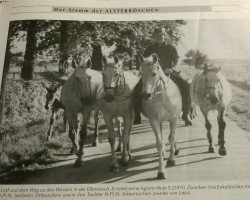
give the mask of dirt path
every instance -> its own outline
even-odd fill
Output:
[[[134,159],[127,168],[120,167],[120,171],[114,173],[108,172],[109,168],[110,150],[109,144],[107,140],[102,141],[98,147],[85,147],[84,165],[78,168],[72,167],[76,156],[64,155],[57,155],[62,161],[47,166],[45,169],[35,171],[23,174],[19,174],[14,177],[7,177],[0,181],[1,183],[30,184],[61,184],[65,183],[69,184],[76,183],[103,183],[126,182],[156,181],[155,178],[157,173],[158,161],[157,151],[155,147],[155,139],[150,126],[145,120],[143,124],[134,126],[132,135],[131,144]],[[250,145],[246,137],[246,132],[239,128],[233,121],[226,119],[227,123],[226,134],[226,140],[227,156],[223,157],[218,154],[218,146],[215,146],[215,153],[208,153],[208,143],[206,137],[206,133],[204,125],[204,120],[199,112],[199,116],[194,121],[193,127],[185,127],[182,121],[179,122],[179,126],[177,130],[177,138],[180,150],[180,154],[176,157],[176,166],[171,168],[166,168],[167,176],[166,181],[170,182],[189,181],[210,181],[233,180],[250,180]],[[211,113],[210,117],[212,120],[213,127],[212,131],[215,144],[217,143],[217,126],[215,113]],[[164,128],[168,133],[169,128],[168,124],[165,124]],[[168,148],[167,135],[165,134],[165,140]]]

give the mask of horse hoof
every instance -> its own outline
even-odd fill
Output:
[[[175,166],[175,160],[167,160],[167,167],[170,167]]]
[[[209,151],[207,152],[211,153],[214,153],[214,148],[213,147],[209,147]]]
[[[129,160],[123,160],[123,158],[120,162],[120,165],[123,167],[127,167],[129,164]]]
[[[111,172],[117,172],[118,170],[118,166],[111,166],[109,170]]]
[[[130,161],[133,160],[133,156],[131,155],[129,155],[129,159]]]
[[[95,141],[93,142],[92,143],[92,147],[96,147],[97,146],[97,142]]]
[[[79,167],[83,165],[82,161],[76,160],[74,164],[75,167]]]
[[[115,152],[121,152],[121,146],[118,146]]]
[[[174,154],[176,157],[179,153],[179,148],[177,151],[176,149]]]
[[[225,156],[226,154],[226,149],[224,148],[219,148],[219,153],[221,156]]]
[[[158,180],[161,180],[166,179],[166,178],[163,172],[158,172],[157,177]]]

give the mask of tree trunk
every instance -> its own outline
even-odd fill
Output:
[[[68,52],[68,42],[69,38],[68,29],[68,22],[66,21],[61,21],[60,34],[60,55],[59,66],[59,70],[58,72],[62,74],[65,73],[66,73],[64,67],[64,63],[68,58],[69,57]]]
[[[92,69],[102,71],[103,65],[102,60],[103,56],[101,48],[101,45],[99,44],[92,44],[93,51],[91,59],[92,63]]]
[[[5,57],[5,59],[3,71],[1,87],[0,100],[0,123],[1,125],[4,121],[5,101],[5,92],[7,77],[9,70],[10,60],[11,56],[10,49],[10,38],[12,34],[11,32],[11,28],[10,26],[9,31],[7,41]]]
[[[24,61],[23,66],[21,70],[21,78],[25,80],[31,80],[33,79],[34,65],[34,56],[36,48],[36,39],[35,34],[36,36],[36,30],[37,22],[33,20],[32,21],[28,21],[27,26],[27,37],[26,48],[24,57]]]

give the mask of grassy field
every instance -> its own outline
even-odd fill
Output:
[[[227,116],[231,119],[235,121],[239,126],[249,132],[250,132],[250,94],[249,89],[247,90],[243,89],[237,85],[231,84],[232,88],[232,91],[233,95],[232,100],[230,106],[227,111]],[[250,139],[250,134],[248,134],[248,138]]]

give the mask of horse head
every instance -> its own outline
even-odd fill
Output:
[[[223,88],[222,89],[221,76],[221,66],[219,67],[213,67],[211,64],[210,66],[206,64],[205,63],[203,73],[204,79],[205,95],[210,101],[210,103],[214,105],[215,104],[219,102],[219,90],[220,92]]]
[[[116,98],[114,97],[124,93],[119,91],[121,87],[123,88],[125,87],[123,82],[124,78],[123,66],[118,57],[116,56],[114,59],[109,61],[105,60],[103,62],[104,65],[102,75],[103,73],[103,82],[105,94],[104,99],[108,102],[112,102]]]
[[[86,64],[86,60],[85,58],[85,62],[81,61],[76,69],[75,68],[74,74],[76,85],[76,92],[81,102],[85,105],[90,105],[94,99],[93,100],[94,96],[92,93],[93,86],[92,81],[92,75],[90,69],[92,65],[91,60],[90,58],[87,62]]]
[[[145,58],[141,55],[140,54],[140,59],[141,71],[143,87],[142,88],[142,96],[143,100],[148,101],[149,101],[154,97],[156,90],[156,88],[158,84],[161,79],[161,75],[163,72],[158,61],[158,56],[155,54],[153,54],[147,58]]]
[[[48,110],[50,108],[54,101],[56,97],[55,92],[56,94],[57,90],[60,86],[59,84],[58,86],[50,87],[46,87],[47,92],[46,96],[45,109]]]

